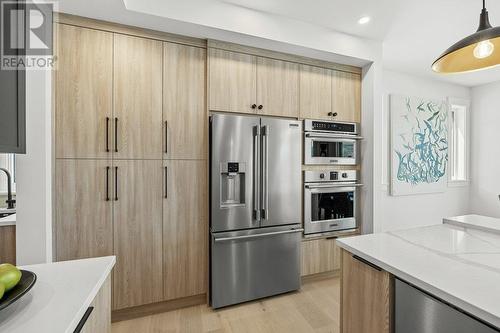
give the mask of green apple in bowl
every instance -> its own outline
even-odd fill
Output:
[[[21,278],[22,274],[20,270],[15,266],[11,264],[6,263],[0,265],[0,284],[4,285],[5,291],[8,291],[15,287],[19,282]]]

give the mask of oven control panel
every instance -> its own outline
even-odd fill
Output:
[[[304,131],[315,131],[336,133],[347,134],[357,134],[358,132],[357,130],[358,124],[356,123],[338,122],[328,121],[304,120]]]
[[[326,170],[324,171],[304,171],[304,182],[308,183],[309,182],[354,182],[358,180],[358,170]]]

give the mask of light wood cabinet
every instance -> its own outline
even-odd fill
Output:
[[[298,118],[299,114],[299,65],[295,63],[224,50],[209,48],[209,110],[216,111],[247,113]]]
[[[332,71],[332,111],[338,115],[334,119],[339,121],[356,122],[361,122],[361,78],[359,74],[356,74],[339,71]]]
[[[299,75],[298,64],[289,62],[260,57],[257,57],[257,103],[259,108],[258,113],[267,115],[299,118]]]
[[[166,300],[203,294],[207,292],[208,224],[208,198],[207,161],[171,161],[165,161],[165,169],[168,187],[164,201],[163,230],[163,243],[164,296]]]
[[[120,159],[162,159],[162,151],[162,59],[163,47],[161,42],[153,40],[118,34],[114,34],[114,58],[113,79],[114,95],[113,93],[114,111],[113,124],[117,140],[114,144],[113,158]]]
[[[323,68],[306,65],[300,65],[300,117],[304,119],[316,119],[330,120],[333,118],[329,114],[332,110],[332,70]]]
[[[340,249],[336,244],[336,239],[332,239],[324,238],[326,239],[305,240],[302,242],[301,253],[301,276],[305,276],[333,271],[340,269]]]
[[[112,202],[106,198],[111,198],[112,180],[110,162],[105,160],[82,160],[60,159],[56,161],[55,179],[56,193],[55,191],[56,208],[55,217],[56,221],[55,226],[56,259],[59,261],[113,255]]]
[[[163,117],[165,129],[164,133],[165,159],[206,159],[208,154],[208,119],[205,102],[206,98],[205,88],[206,80],[205,76],[206,70],[206,49],[171,43],[164,43],[163,70]]]
[[[111,333],[111,277],[108,277],[104,283],[96,296],[92,302],[90,306],[94,308],[82,329],[81,333]]]
[[[106,147],[111,148],[112,142],[111,130],[112,104],[113,39],[112,33],[59,24],[57,26],[58,35],[56,51],[57,59],[57,68],[54,72],[55,84],[55,133],[56,139],[55,152],[56,158],[109,158],[111,153],[106,151]]]
[[[381,270],[355,258],[352,254],[342,249],[341,295],[341,333],[363,333],[367,332],[380,333],[392,333],[392,304],[394,285],[393,279],[389,273]]]
[[[10,263],[14,265],[16,264],[16,228],[15,224],[10,226],[0,226],[0,264],[5,263]]]
[[[114,272],[114,309],[118,309],[161,301],[163,297],[162,248],[162,205],[163,193],[162,178],[162,162],[154,160],[114,160],[113,165],[113,170],[116,181],[115,193],[113,193],[114,207],[114,250],[117,260]]]
[[[209,49],[209,109],[213,111],[238,112],[241,113],[255,113],[257,109],[251,106],[257,103],[256,88],[256,79],[257,57],[251,55],[217,49]]]

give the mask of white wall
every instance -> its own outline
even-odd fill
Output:
[[[383,70],[383,111],[381,117],[376,119],[374,141],[375,139],[375,159],[374,163],[375,173],[374,209],[375,213],[374,231],[385,231],[408,228],[440,223],[443,217],[468,213],[468,187],[448,187],[444,193],[403,196],[390,196],[389,189],[389,136],[389,111],[388,98],[389,94],[400,94],[441,99],[452,97],[471,99],[471,92],[469,88],[391,71]]]
[[[497,82],[477,87],[472,89],[471,126],[471,190],[470,194],[471,212],[500,218],[500,145],[500,82]]]
[[[26,155],[17,155],[16,171],[17,175],[17,206],[16,239],[17,264],[22,265],[52,262],[52,197],[51,128],[51,72],[42,70],[26,72]]]

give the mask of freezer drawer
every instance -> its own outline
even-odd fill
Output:
[[[464,313],[411,286],[400,280],[396,279],[395,286],[395,333],[429,333],[433,332],[444,333],[495,333],[499,332]]]
[[[300,289],[300,244],[303,229],[298,225],[292,225],[285,227],[275,227],[233,232],[211,233],[211,306],[216,308]]]

